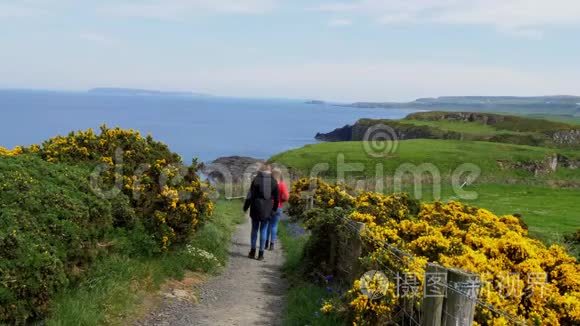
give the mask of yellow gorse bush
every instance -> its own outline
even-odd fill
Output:
[[[389,222],[381,225],[369,225],[367,235],[370,243],[389,243],[426,261],[438,262],[447,267],[459,268],[479,275],[485,286],[482,290],[481,299],[514,316],[522,316],[527,323],[546,325],[568,325],[580,323],[580,282],[580,267],[574,258],[568,255],[562,247],[555,245],[547,247],[539,241],[528,237],[527,231],[516,217],[510,216],[499,217],[486,210],[476,208],[456,202],[423,204],[417,218],[402,221],[398,223]],[[501,318],[484,309],[479,309],[475,319],[482,324],[498,324]],[[423,280],[424,264],[408,267],[406,272],[415,272],[419,280]],[[387,264],[392,257],[384,255]],[[543,275],[548,276],[545,281]]]
[[[437,262],[446,267],[462,269],[479,275],[483,285],[480,295],[480,299],[528,324],[537,325],[580,325],[580,264],[559,245],[546,246],[541,242],[528,236],[526,227],[516,216],[498,216],[487,210],[466,205],[459,202],[417,204],[403,194],[388,195],[366,192],[351,198],[355,198],[342,208],[351,208],[350,219],[366,224],[363,238],[365,249],[363,260],[369,264],[369,268],[379,269],[385,266],[402,273],[414,275],[421,286],[423,281],[427,262]],[[346,296],[345,307],[355,324],[378,324],[387,321],[396,299],[388,295],[378,300],[369,300],[360,290],[360,283],[358,279]],[[508,320],[479,306],[475,318],[477,323],[484,325],[505,325]],[[315,196],[322,198],[335,198],[336,194],[346,190],[340,186],[326,185],[322,180],[315,180],[320,187],[315,190]],[[300,192],[311,180],[303,179],[293,186],[294,198],[300,198]],[[389,245],[409,254],[396,257],[384,245]],[[304,209],[303,202],[295,199],[295,210]],[[335,304],[332,311],[341,311]]]
[[[317,178],[308,179],[304,178],[293,183],[290,194],[289,202],[290,204],[289,210],[290,215],[299,215],[306,210],[311,200],[316,207],[328,208],[337,207],[351,207],[354,203],[355,198],[349,194],[347,189],[341,185],[331,185]]]
[[[23,148],[18,146],[11,150],[8,149],[0,146],[0,156],[16,156],[22,154],[23,150],[21,149]]]
[[[103,125],[98,133],[91,129],[72,132],[65,136],[57,136],[46,141],[41,146],[19,147],[10,150],[0,147],[0,156],[13,156],[29,153],[37,153],[47,162],[96,163],[104,166],[99,176],[99,186],[107,190],[120,183],[121,190],[131,198],[138,216],[164,249],[168,248],[172,243],[185,241],[204,216],[211,216],[214,207],[206,191],[209,184],[201,182],[197,174],[198,167],[196,163],[191,166],[183,166],[180,156],[171,152],[166,145],[153,140],[151,136],[144,137],[137,131],[131,129],[109,128]],[[130,221],[118,221],[120,225]]]
[[[108,167],[103,174],[104,183],[113,184],[119,178],[122,182],[122,191],[129,195],[146,225],[157,238],[163,249],[167,249],[173,242],[184,242],[203,217],[211,215],[213,211],[213,206],[206,192],[208,185],[201,182],[197,174],[197,164],[188,167],[183,165],[179,156],[168,149],[166,145],[153,140],[151,136],[143,137],[138,131],[102,126],[97,134],[91,129],[73,132],[66,136],[58,136],[43,143],[41,154],[47,161],[96,161]],[[121,172],[116,170],[121,167]]]
[[[27,153],[35,153],[39,152],[40,148],[38,145],[32,145],[28,147],[17,146],[12,149],[8,149],[4,147],[0,146],[0,156],[7,156],[12,157],[21,155]]]
[[[349,301],[346,309],[350,309],[353,316],[353,325],[364,325],[375,324],[387,324],[392,319],[391,316],[397,300],[393,285],[389,284],[388,280],[376,273],[372,278],[366,277],[364,284],[361,280],[354,281],[353,287],[347,292],[346,297]]]

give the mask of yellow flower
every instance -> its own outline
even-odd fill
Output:
[[[101,158],[101,162],[102,162],[111,166],[113,166],[114,165],[113,160],[111,157],[103,157]]]
[[[0,146],[0,156],[17,156],[22,154],[23,152],[23,148],[19,146],[16,146],[14,149],[10,150],[6,148]]]
[[[327,314],[331,313],[334,309],[334,307],[331,303],[325,302],[321,309],[321,312]]]
[[[422,204],[418,211],[407,196],[398,194],[388,195],[361,191],[356,197],[351,197],[341,185],[329,185],[318,179],[301,179],[292,186],[290,213],[304,211],[308,202],[300,193],[309,190],[311,182],[317,185],[314,194],[316,207],[327,208],[335,206],[350,210],[349,219],[366,224],[362,235],[366,256],[360,260],[377,268],[387,267],[398,272],[413,275],[422,286],[427,262],[435,261],[448,268],[456,268],[478,274],[483,284],[480,299],[510,314],[523,323],[537,325],[580,324],[580,264],[559,245],[547,247],[540,241],[528,237],[526,228],[519,219],[513,216],[498,216],[487,210],[452,201],[447,203],[436,202]],[[321,311],[348,310],[354,324],[385,324],[398,298],[388,290],[380,300],[371,300],[361,292],[361,282],[357,279],[345,296],[344,307],[337,307],[338,303],[322,305]],[[506,325],[506,319],[479,307],[475,321],[480,325]],[[380,288],[380,282],[366,282],[371,291]],[[410,258],[400,253],[406,253],[415,258]],[[399,251],[393,251],[390,247],[397,247]],[[341,198],[345,193],[350,199]]]

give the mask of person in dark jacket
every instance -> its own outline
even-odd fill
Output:
[[[279,197],[277,181],[272,177],[271,168],[267,165],[263,165],[254,179],[251,184],[250,189],[244,204],[244,213],[249,209],[252,222],[251,239],[251,249],[249,253],[249,258],[255,258],[258,233],[260,233],[259,253],[258,260],[264,260],[264,254],[265,244],[268,228],[268,223],[279,207]]]

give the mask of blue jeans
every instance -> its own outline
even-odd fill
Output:
[[[264,221],[261,221],[257,219],[251,219],[252,223],[251,238],[251,247],[252,249],[256,249],[256,245],[258,236],[258,230],[260,234],[260,244],[259,249],[260,251],[264,251],[265,244],[267,232],[269,228],[268,229],[269,222],[268,220]]]
[[[276,212],[272,217],[270,221],[268,229],[267,238],[270,242],[271,243],[275,243],[277,239],[277,233],[278,223],[280,219],[282,213],[282,209],[278,208]]]

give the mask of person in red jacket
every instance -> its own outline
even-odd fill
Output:
[[[282,214],[284,204],[288,201],[289,197],[289,192],[282,175],[281,170],[277,169],[273,169],[272,174],[273,178],[277,181],[278,187],[278,207],[272,217],[268,226],[268,230],[266,238],[266,242],[265,247],[270,250],[274,250],[275,243],[276,243],[278,223]]]

